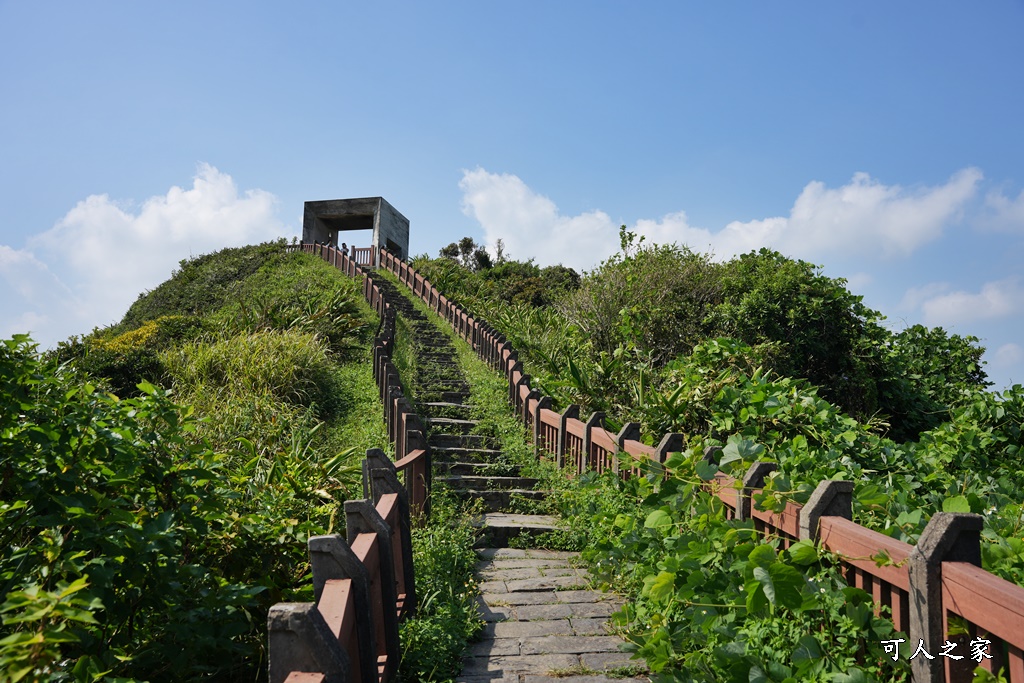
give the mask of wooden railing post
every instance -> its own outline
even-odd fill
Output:
[[[763,487],[764,481],[768,474],[776,470],[778,466],[774,463],[757,461],[752,463],[742,480],[742,487],[737,491],[736,514],[736,519],[740,521],[750,519],[751,515],[751,491]]]
[[[365,567],[342,537],[337,535],[312,536],[308,541],[315,599],[319,603],[328,580],[350,578],[354,597],[355,610],[360,617],[357,627],[357,640],[360,660],[358,666],[364,683],[376,683],[377,673],[377,658],[376,627],[373,617],[374,607],[370,595],[370,577]]]
[[[540,454],[540,446],[542,427],[542,420],[541,416],[542,410],[551,408],[552,404],[552,399],[548,396],[539,396],[533,414],[533,432],[534,458],[539,460]]]
[[[398,480],[393,468],[375,468],[370,471],[370,481],[374,504],[379,501],[381,496],[391,493],[398,495],[401,541],[403,556],[403,566],[405,574],[405,584],[407,592],[406,602],[410,611],[414,611],[417,603],[414,579],[414,568],[412,556],[410,505],[408,493]]]
[[[283,683],[293,671],[324,673],[326,681],[346,682],[350,680],[351,664],[347,655],[314,603],[277,603],[270,608],[268,615],[268,673],[269,683]]]
[[[942,591],[942,562],[964,562],[981,567],[980,534],[983,528],[983,518],[978,514],[938,512],[932,517],[908,558],[910,588],[909,593],[910,621],[909,646],[915,650],[922,641],[926,651],[933,655],[933,660],[919,654],[911,662],[911,675],[914,683],[942,683],[946,680],[946,667],[950,669],[949,683],[972,680],[973,661],[969,657],[956,661],[937,656],[946,640],[954,642],[958,651],[968,651],[968,637],[947,636]]]
[[[528,422],[530,413],[529,406],[531,400],[538,400],[541,394],[539,390],[531,388],[527,395],[523,400],[520,418],[525,426]],[[530,375],[523,376],[528,381],[525,383],[529,386]]]
[[[587,468],[596,470],[596,464],[593,460],[591,454],[593,440],[592,436],[592,432],[595,427],[603,427],[604,413],[600,411],[595,411],[588,419],[585,424],[583,444],[583,451],[579,462],[577,466],[577,473],[582,474]]]
[[[567,445],[567,423],[569,419],[578,419],[580,412],[580,406],[576,404],[571,404],[565,408],[560,417],[556,451],[556,462],[559,469],[563,468],[565,463],[565,453]]]
[[[394,549],[391,530],[385,521],[381,518],[373,504],[366,500],[349,500],[344,503],[347,538],[353,539],[362,533],[375,533],[378,538],[380,577],[380,589],[384,607],[383,612],[383,631],[385,635],[384,649],[390,666],[393,670],[400,660],[398,622],[395,606],[398,602],[396,586]]]
[[[513,408],[517,405],[516,397],[515,393],[518,385],[513,381],[513,377],[516,372],[522,373],[523,366],[521,362],[514,358],[514,354],[509,356],[507,374],[507,379],[509,388],[508,399]]]
[[[414,515],[419,519],[426,520],[430,512],[430,492],[432,484],[432,455],[430,446],[422,430],[414,429],[407,432],[407,442],[410,453],[420,450],[424,451],[424,455],[417,464],[406,472],[406,487]]]
[[[669,433],[664,435],[661,441],[655,450],[657,457],[659,463],[664,464],[667,459],[667,454],[671,452],[676,452],[681,451],[685,441],[684,435],[677,433]]]
[[[630,440],[639,441],[641,434],[641,423],[631,422],[625,424],[617,435],[616,440],[617,445],[620,452],[625,451],[625,441]],[[613,471],[616,475],[620,473],[619,459],[616,454],[613,458]]]
[[[824,516],[836,516],[852,521],[852,503],[853,481],[827,480],[819,483],[809,500],[802,507],[800,513],[800,539],[817,542],[819,535],[819,526],[820,518]]]
[[[371,471],[378,469],[390,469],[397,479],[397,473],[393,461],[380,449],[367,449],[366,456],[361,463],[362,475],[363,497],[372,500],[375,504],[377,499],[374,499],[371,482]]]

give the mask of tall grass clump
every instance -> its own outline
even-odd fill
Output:
[[[337,377],[325,344],[315,335],[297,330],[280,330],[242,334],[211,342],[198,342],[179,347],[165,354],[163,358],[166,368],[181,394],[195,394],[198,387],[225,397],[269,395],[279,400],[300,405],[314,405],[322,416],[330,416],[335,409],[333,397],[337,389]]]

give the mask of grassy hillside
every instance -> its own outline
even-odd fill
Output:
[[[42,357],[25,336],[0,344],[0,448],[6,455],[0,487],[0,586],[4,621],[0,650],[0,678],[14,680],[97,680],[105,676],[142,680],[253,680],[265,675],[266,609],[276,601],[312,599],[304,540],[343,524],[340,506],[347,497],[361,497],[358,466],[367,447],[388,447],[368,357],[376,316],[362,301],[356,283],[309,254],[284,254],[283,242],[227,250],[183,262],[170,280],[139,297],[120,324],[69,340]]]

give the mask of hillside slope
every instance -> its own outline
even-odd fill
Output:
[[[0,447],[6,458],[0,489],[0,580],[4,598],[0,669],[14,680],[93,680],[101,675],[139,680],[253,680],[265,675],[266,610],[276,601],[310,599],[305,539],[333,529],[345,498],[361,495],[357,462],[368,447],[388,448],[368,356],[376,316],[363,302],[354,282],[311,255],[283,253],[283,242],[227,250],[184,262],[171,279],[137,300],[120,324],[71,339],[43,357],[25,336],[0,344]]]

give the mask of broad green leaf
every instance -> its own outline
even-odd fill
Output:
[[[698,477],[704,481],[710,481],[715,478],[718,471],[718,466],[713,463],[710,463],[703,460],[697,463],[696,470]]]
[[[767,663],[770,680],[775,681],[783,681],[792,677],[792,669],[778,662],[770,661]]]
[[[862,507],[867,507],[882,506],[888,503],[890,497],[890,493],[882,490],[876,484],[869,484],[858,486],[855,493],[857,500]]]
[[[668,508],[659,508],[649,514],[645,522],[645,528],[659,528],[672,525],[673,521],[667,509]]]
[[[821,658],[822,654],[820,646],[817,640],[811,635],[804,635],[798,642],[798,646],[793,653],[792,658],[794,664],[800,665]]]
[[[819,554],[816,548],[812,542],[808,540],[802,540],[792,545],[788,550],[791,560],[796,564],[806,566],[817,562],[819,558]]]
[[[754,570],[754,576],[762,585],[767,599],[774,605],[787,607],[791,609],[797,609],[803,604],[802,591],[804,584],[803,576],[795,569],[778,561],[767,568],[757,566]]]
[[[777,557],[775,549],[765,543],[754,548],[748,555],[748,562],[753,565],[764,568],[768,567],[775,562]]]
[[[746,601],[747,610],[752,614],[757,613],[767,605],[768,601],[764,591],[764,586],[759,580],[755,579],[746,582],[744,585],[744,590],[747,596]]]
[[[858,667],[853,667],[846,672],[833,674],[832,681],[835,683],[868,683],[872,680],[863,670]]]
[[[765,672],[759,666],[755,665],[749,669],[748,678],[749,683],[771,683],[771,680]]]
[[[749,440],[731,439],[723,449],[719,467],[737,460],[753,460],[762,453],[764,452],[764,446]]]
[[[674,591],[674,586],[676,575],[671,572],[661,571],[654,579],[650,586],[648,593],[651,600],[659,602],[669,597]]]
[[[942,506],[942,512],[967,513],[971,512],[969,501],[965,496],[955,496],[955,497],[944,499]]]
[[[901,511],[896,519],[896,523],[901,526],[917,526],[921,521],[923,514],[922,510],[918,508],[912,511]]]

